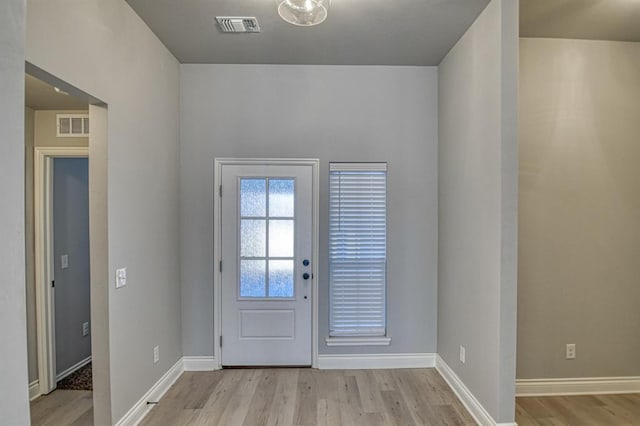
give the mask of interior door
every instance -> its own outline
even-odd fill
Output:
[[[313,170],[311,165],[225,165],[221,168],[221,305],[221,358],[224,366],[311,365],[312,306],[311,302],[312,292],[311,283]]]

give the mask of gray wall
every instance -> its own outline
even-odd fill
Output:
[[[439,220],[438,353],[497,422],[512,422],[514,418],[516,289],[517,133],[517,2],[509,0],[493,0],[439,66]],[[462,344],[466,349],[466,363],[459,362],[459,348]]]
[[[35,140],[34,142],[35,112],[32,108],[25,107],[25,114],[25,227],[26,263],[26,298],[27,320],[28,358],[28,371],[29,383],[38,379],[37,344],[35,300],[35,263],[34,218],[33,214],[34,202],[34,178],[33,174],[34,160],[34,152]]]
[[[217,65],[182,65],[181,152],[181,248],[183,294],[183,348],[185,355],[213,355],[213,157],[291,157],[320,159],[320,204],[319,353],[373,352],[414,353],[436,352],[437,264],[437,69],[428,67],[285,66]],[[327,231],[328,201],[328,166],[330,161],[388,161],[388,334],[393,338],[389,347],[328,348],[324,340],[328,333]]]
[[[25,5],[22,0],[5,0],[0,3],[0,73],[0,94],[0,127],[2,131],[2,154],[0,158],[0,190],[3,206],[0,210],[0,269],[3,273],[0,288],[0,324],[2,324],[0,338],[0,375],[2,382],[0,389],[0,417],[5,424],[24,425],[29,423],[25,288],[24,176],[24,47]]]
[[[95,189],[102,194],[107,191],[108,226],[108,247],[100,249],[105,259],[108,254],[108,281],[94,282],[92,262],[92,283],[102,292],[108,286],[104,297],[94,300],[108,301],[108,312],[95,305],[103,327],[109,327],[100,345],[101,351],[110,354],[110,375],[100,382],[111,381],[111,412],[99,414],[98,424],[119,420],[139,399],[182,355],[180,333],[181,327],[179,269],[179,202],[178,198],[179,138],[179,64],[175,59],[124,1],[89,0],[81,2],[70,0],[40,1],[28,0],[26,57],[28,61],[108,104],[108,144],[96,146],[90,140],[90,155],[103,162],[94,166],[94,159],[90,160],[91,178],[95,170],[104,170],[109,180]],[[128,267],[128,287],[115,290],[115,270],[119,267]],[[153,364],[153,348],[160,345],[160,363]],[[95,342],[97,322],[94,318],[92,336]],[[107,369],[103,364],[100,374]]]
[[[518,325],[518,378],[543,378],[637,376],[640,372],[640,308],[639,264],[640,237],[640,43],[543,39],[521,39],[520,44],[520,117],[520,210]],[[576,343],[577,355],[575,360],[565,360],[566,343]]]
[[[55,330],[56,374],[63,372],[91,355],[91,335],[83,336],[82,324],[90,321],[90,280],[89,257],[89,238],[88,159],[84,158],[54,158],[53,177],[53,246],[55,290]],[[64,255],[68,256],[68,267],[62,268],[61,258]]]

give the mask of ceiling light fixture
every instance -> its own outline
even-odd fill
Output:
[[[64,95],[68,95],[70,94],[62,90],[57,87],[54,87],[54,91],[60,94]]]
[[[300,26],[313,26],[322,23],[327,17],[330,0],[277,0],[279,3],[278,8],[278,12],[282,19],[292,24]]]

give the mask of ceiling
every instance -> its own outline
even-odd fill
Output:
[[[25,105],[35,110],[88,110],[88,103],[75,97],[56,92],[54,87],[28,74],[25,74]]]
[[[236,63],[291,64],[372,65],[437,65],[489,2],[489,0],[333,0],[326,22],[314,27],[299,27],[286,23],[277,15],[277,0],[126,0],[181,63]],[[262,29],[260,34],[222,34],[214,21],[216,15],[256,16]]]
[[[527,37],[569,38],[599,40],[627,41],[640,42],[640,0],[520,0],[520,37]]]

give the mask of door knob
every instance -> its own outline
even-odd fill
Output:
[[[304,272],[302,276],[304,280],[308,280],[310,277],[309,273]]]
[[[304,267],[305,266],[308,266],[310,262],[309,261],[308,259],[304,259],[302,263]]]

